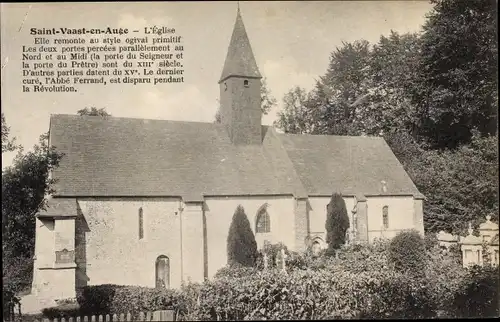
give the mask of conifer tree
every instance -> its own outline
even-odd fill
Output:
[[[327,217],[325,226],[327,234],[326,239],[328,246],[328,254],[334,254],[336,249],[340,248],[341,245],[345,244],[346,240],[346,233],[349,226],[349,219],[346,207],[345,202],[341,194],[337,193],[334,193],[331,198],[331,200],[327,207]]]
[[[239,205],[234,213],[227,240],[227,256],[229,265],[242,265],[248,267],[254,267],[257,253],[257,245],[254,234],[251,228],[250,223],[244,211],[243,207]]]

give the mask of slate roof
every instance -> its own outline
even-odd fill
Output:
[[[76,199],[72,198],[52,198],[48,200],[46,207],[38,212],[37,217],[47,217],[51,218],[56,217],[77,217],[77,204]]]
[[[239,10],[238,11],[231,39],[229,45],[225,62],[219,83],[231,76],[242,76],[252,78],[261,78],[261,76],[245,29]]]
[[[51,115],[50,142],[60,152],[65,154],[58,168],[53,171],[52,176],[56,180],[54,196],[76,197],[91,196],[148,196],[181,196],[186,201],[199,201],[204,196],[283,195],[293,195],[299,198],[315,195],[330,196],[335,190],[347,195],[363,194],[368,195],[417,195],[418,191],[390,149],[382,138],[277,134],[272,127],[263,126],[263,141],[261,146],[240,146],[232,144],[222,124],[126,118],[68,115]],[[381,180],[387,181],[387,192],[381,193]]]
[[[362,137],[323,135],[299,135],[283,134],[278,136],[282,142],[295,168],[309,195],[330,195],[334,192],[340,192],[345,195],[355,195],[361,193],[366,196],[381,195],[409,195],[422,196],[383,138],[379,137]],[[386,182],[387,191],[382,191],[382,181]]]

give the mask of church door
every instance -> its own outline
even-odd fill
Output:
[[[169,288],[170,284],[170,271],[169,258],[166,256],[162,255],[157,258],[156,263],[156,287],[159,288]]]

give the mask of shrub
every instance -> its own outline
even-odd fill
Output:
[[[80,315],[80,309],[78,304],[72,303],[74,304],[64,303],[66,304],[61,304],[55,307],[46,308],[42,310],[42,313],[45,318],[52,320],[57,318],[58,319],[63,319],[61,318],[69,319],[70,317],[74,318],[76,316]]]
[[[257,268],[248,267],[241,265],[235,264],[230,266],[228,265],[220,269],[215,273],[214,278],[214,279],[225,278],[239,278],[243,277],[248,276],[256,272]]]
[[[399,232],[390,242],[388,252],[389,261],[394,265],[394,268],[402,272],[409,272],[415,274],[422,274],[425,272],[426,254],[425,243],[419,232],[415,230]]]
[[[84,287],[82,291],[78,294],[77,299],[79,305],[81,310],[82,314],[107,314],[111,312],[111,305],[115,295],[116,290],[126,286],[122,286],[111,284],[104,284],[102,285],[88,286]]]
[[[200,304],[197,319],[203,320],[280,319],[322,319],[345,318],[383,318],[392,317],[415,318],[432,316],[433,310],[430,305],[427,285],[417,281],[409,283],[409,277],[393,271],[368,272],[356,273],[347,271],[317,270],[294,270],[285,274],[278,270],[271,269],[239,278],[216,279],[204,283],[200,295]]]
[[[330,202],[327,207],[327,217],[325,225],[326,233],[327,233],[326,240],[328,247],[328,253],[333,254],[341,245],[345,244],[346,238],[346,233],[349,226],[349,219],[344,199],[342,198],[341,194],[334,193],[331,198]]]
[[[194,283],[182,284],[177,300],[177,306],[176,310],[177,312],[175,321],[195,321],[199,314],[199,298],[201,294],[202,284]]]
[[[247,217],[242,206],[240,204],[236,210],[232,220],[227,239],[227,256],[229,265],[240,264],[244,266],[253,267],[257,256],[257,245],[254,235]]]
[[[135,317],[140,312],[173,309],[178,309],[178,299],[179,295],[178,290],[158,288],[151,288],[135,286],[128,286],[126,287],[118,288],[111,303],[110,309],[111,313],[129,312]]]
[[[476,266],[469,270],[465,278],[461,281],[460,286],[455,294],[453,302],[456,317],[466,318],[487,317],[498,317],[500,304],[498,295],[499,289],[499,271],[498,267],[485,266],[484,268]]]
[[[88,286],[84,288],[78,298],[81,314],[85,315],[114,314],[127,313],[129,312],[134,315],[140,312],[170,309],[176,309],[178,305],[179,292],[177,290],[153,288],[134,286],[126,286],[107,284],[106,285]]]
[[[435,243],[434,247],[427,252],[427,261],[425,274],[432,296],[432,300],[438,307],[440,317],[451,317],[455,316],[454,312],[453,301],[455,293],[459,290],[461,282],[465,276],[467,272],[462,266],[461,260],[451,253],[442,249]]]

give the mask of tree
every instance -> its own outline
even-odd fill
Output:
[[[422,37],[422,43],[416,81],[412,93],[413,101],[418,107],[420,135],[425,138],[437,148],[455,148],[459,145],[470,141],[474,128],[484,135],[493,135],[497,133],[498,102],[497,82],[498,54],[496,16],[496,1],[486,0],[469,1],[465,0],[432,0],[434,8],[427,18]]]
[[[315,128],[315,122],[314,107],[309,103],[310,98],[306,92],[306,90],[297,86],[284,95],[283,102],[284,106],[282,110],[277,113],[277,120],[273,122],[275,126],[285,131],[285,133],[306,134],[313,133]]]
[[[32,258],[34,253],[35,233],[35,214],[41,209],[45,207],[46,201],[45,196],[52,193],[54,180],[49,179],[49,172],[58,165],[62,155],[53,148],[48,146],[48,134],[40,135],[39,144],[34,146],[33,150],[25,154],[19,151],[12,165],[2,172],[2,214],[3,228],[2,235],[3,239],[2,243],[4,263],[3,269],[4,279],[10,283],[17,282],[22,283],[14,288],[29,285],[29,280],[25,280],[31,277],[31,271],[26,269],[26,265],[32,265]],[[18,274],[26,274],[19,278]]]
[[[404,273],[406,272],[417,275],[425,273],[426,258],[427,254],[426,255],[425,241],[417,230],[411,230],[409,231],[403,231],[397,234],[390,242],[388,252],[388,260],[393,264],[395,269]]]
[[[228,265],[241,265],[249,267],[254,267],[257,254],[257,245],[250,224],[242,206],[240,204],[234,213],[227,240],[227,249]]]
[[[266,78],[262,78],[261,83],[260,93],[261,99],[261,107],[262,113],[263,115],[267,115],[272,108],[276,106],[277,102],[277,100],[272,96],[271,92],[268,88],[267,82]],[[215,118],[214,123],[220,123],[221,121],[220,110],[220,105],[215,115]]]
[[[328,247],[328,254],[334,254],[337,249],[346,242],[346,233],[350,225],[346,207],[345,202],[341,194],[337,193],[334,193],[331,198],[330,202],[327,207],[327,217],[325,225],[326,233],[327,233],[326,240]]]
[[[15,138],[9,138],[10,131],[10,127],[7,125],[5,117],[3,111],[1,114],[1,131],[2,149],[2,153],[6,152],[10,152],[14,151],[17,147],[15,145]]]
[[[78,110],[77,113],[78,115],[82,116],[86,115],[87,116],[100,116],[104,117],[107,116],[111,116],[111,114],[107,113],[105,109],[106,108],[97,109],[96,107],[92,107],[90,108],[86,107],[86,108]]]

